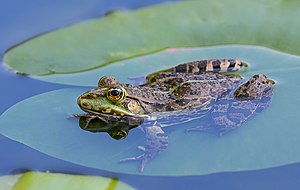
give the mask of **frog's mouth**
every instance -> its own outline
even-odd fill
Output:
[[[136,115],[125,108],[120,104],[116,104],[112,102],[105,97],[90,98],[82,96],[80,96],[77,100],[77,102],[81,109],[86,112],[95,114],[102,113],[112,115],[119,115],[123,116],[124,115],[130,116],[134,116]]]

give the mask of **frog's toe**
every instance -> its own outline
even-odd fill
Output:
[[[135,161],[143,159],[144,155],[143,153],[142,155],[134,157],[131,157],[119,160],[119,163],[121,163],[129,161]]]
[[[145,154],[143,154],[135,157],[131,157],[119,160],[119,163],[122,163],[130,161],[137,161],[141,160],[140,168],[140,172],[143,172],[146,164],[148,161],[148,160],[143,159],[145,158]]]

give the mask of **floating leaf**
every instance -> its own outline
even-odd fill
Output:
[[[1,176],[0,179],[0,186],[2,190],[54,190],[52,189],[59,190],[64,190],[68,189],[77,190],[87,189],[92,190],[113,190],[117,189],[126,190],[132,190],[133,188],[115,179],[100,177],[92,176],[74,175],[54,173],[31,172],[27,172],[19,175]]]
[[[100,68],[93,70],[79,73],[42,76],[32,76],[33,78],[49,82],[82,86],[96,86],[99,79],[103,76],[113,76],[123,83],[132,83],[136,81],[132,79],[138,78],[138,82],[144,76],[156,71],[172,67],[185,62],[210,58],[235,58],[250,62],[249,72],[243,73],[246,78],[258,72],[267,74],[270,72],[281,72],[277,70],[292,70],[296,67],[300,66],[296,64],[291,67],[285,66],[292,62],[298,62],[298,59],[288,55],[283,56],[280,52],[274,51],[270,49],[254,46],[248,46],[232,45],[230,46],[219,46],[200,48],[186,48],[176,49],[178,48],[169,49],[157,53],[136,58],[122,61]],[[277,65],[273,65],[272,63],[278,63]]]
[[[13,106],[0,117],[0,131],[3,135],[57,158],[90,167],[116,172],[145,175],[155,175],[176,176],[208,174],[217,172],[253,170],[279,166],[299,162],[300,158],[300,151],[296,144],[300,144],[300,132],[298,114],[300,105],[297,100],[300,95],[300,91],[295,81],[299,81],[300,58],[261,48],[249,47],[214,47],[216,48],[195,49],[172,52],[172,57],[176,57],[177,52],[182,57],[192,60],[197,59],[199,54],[207,51],[207,55],[212,55],[216,57],[239,57],[251,65],[241,74],[247,78],[256,73],[263,73],[276,81],[275,92],[271,106],[238,129],[220,138],[210,134],[200,133],[184,133],[185,129],[199,125],[200,120],[175,126],[164,128],[169,137],[169,147],[148,164],[142,174],[138,169],[138,162],[124,163],[117,163],[121,159],[141,154],[140,150],[135,149],[140,145],[144,145],[146,137],[140,128],[132,129],[126,139],[119,141],[114,140],[105,133],[92,133],[82,130],[78,125],[78,120],[69,116],[75,113],[82,113],[75,102],[79,95],[87,90],[87,88],[73,88],[54,91],[32,97]],[[147,57],[148,62],[163,63],[167,59],[164,52]],[[141,74],[146,73],[148,64],[141,64]],[[154,69],[161,69],[158,63]]]
[[[300,40],[298,33],[300,26],[298,19],[300,15],[300,1],[294,0],[255,0],[251,1],[243,0],[226,0],[222,1],[199,0],[195,1],[187,1],[169,4],[165,4],[130,12],[116,12],[105,17],[66,27],[43,35],[28,41],[9,50],[4,57],[4,61],[7,66],[18,72],[36,75],[46,75],[58,73],[69,73],[85,71],[106,65],[112,62],[158,51],[167,47],[193,47],[228,44],[236,44],[259,45],[295,54],[300,55]]]

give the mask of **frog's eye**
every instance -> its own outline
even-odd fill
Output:
[[[106,95],[109,100],[113,102],[119,102],[125,99],[126,97],[126,93],[125,89],[124,89],[120,87],[115,87],[111,88],[107,90],[107,94]]]
[[[109,87],[114,86],[118,84],[118,82],[114,77],[110,76],[104,76],[100,78],[98,82],[98,87]]]

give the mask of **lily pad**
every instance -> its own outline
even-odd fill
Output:
[[[89,70],[109,64],[113,62],[155,52],[168,47],[194,47],[214,45],[233,44],[259,45],[298,55],[300,55],[300,40],[298,36],[300,25],[298,21],[300,14],[300,2],[296,0],[227,0],[223,1],[197,0],[159,5],[130,12],[124,11],[116,12],[105,17],[66,27],[40,36],[10,49],[4,56],[4,62],[10,68],[18,72],[36,75],[46,75],[60,73],[71,73]]]
[[[175,48],[169,49],[149,55],[139,57],[132,59],[117,62],[94,70],[71,74],[62,74],[43,76],[30,76],[36,79],[54,83],[67,84],[77,86],[96,86],[99,79],[103,76],[113,76],[118,79],[119,82],[126,83],[134,83],[143,81],[143,76],[145,76],[156,71],[172,67],[182,63],[188,62],[194,60],[198,60],[212,58],[237,58],[248,62],[251,64],[249,69],[243,73],[244,76],[249,78],[256,73],[279,73],[283,70],[285,71],[294,70],[294,67],[300,67],[300,65],[295,64],[291,67],[287,66],[291,62],[298,62],[298,59],[293,56],[266,48],[255,46],[229,45],[231,46],[219,46],[199,48]],[[277,65],[273,65],[272,63],[281,63]]]
[[[132,129],[126,139],[119,141],[114,140],[105,133],[92,133],[82,130],[78,125],[78,120],[69,116],[74,113],[82,113],[76,104],[76,100],[79,94],[84,92],[89,88],[73,88],[58,90],[35,96],[16,104],[5,112],[0,118],[0,133],[8,137],[52,156],[68,161],[86,166],[115,172],[145,175],[177,176],[210,174],[217,172],[254,170],[279,166],[299,162],[300,158],[300,150],[295,144],[300,144],[298,121],[298,116],[300,91],[295,81],[299,81],[300,58],[262,48],[248,47],[217,47],[204,49],[202,48],[172,52],[172,57],[178,54],[190,60],[198,59],[203,51],[212,52],[213,57],[223,57],[240,58],[249,63],[249,67],[241,74],[247,78],[256,73],[263,73],[276,81],[275,92],[271,106],[238,129],[220,138],[210,134],[202,133],[184,133],[185,129],[197,126],[202,119],[175,126],[171,126],[164,128],[169,137],[169,147],[148,164],[143,173],[138,172],[138,162],[124,163],[117,163],[121,159],[141,154],[136,147],[145,143],[145,134],[138,128]],[[164,63],[166,57],[159,53],[147,57],[147,61],[152,62]],[[142,74],[150,72],[147,68],[149,64],[140,64]],[[158,64],[156,70],[162,69]]]
[[[54,173],[30,172],[25,172],[27,173],[17,175],[1,176],[0,179],[0,186],[2,190],[54,190],[52,189],[59,190],[63,190],[70,189],[74,190],[78,189],[79,190],[83,189],[96,190],[113,190],[117,189],[128,190],[134,189],[128,185],[118,181],[117,179],[113,179],[104,177],[89,176],[77,175],[64,174]]]

